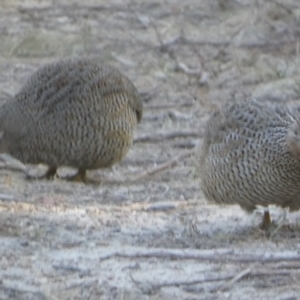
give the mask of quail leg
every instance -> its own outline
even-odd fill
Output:
[[[49,167],[49,168],[46,173],[42,176],[42,178],[51,179],[54,177],[57,171],[57,168],[55,167]]]
[[[281,229],[283,227],[286,225],[287,217],[287,210],[285,209],[282,216],[281,220],[278,223],[273,221],[272,223],[271,219],[270,214],[268,210],[265,210],[262,223],[261,222],[260,229],[261,229],[265,231],[270,238],[273,238]]]
[[[263,218],[260,227],[263,230],[269,230],[272,224],[272,223],[269,211],[267,208],[264,212]]]

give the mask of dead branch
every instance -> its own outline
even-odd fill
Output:
[[[275,266],[275,268],[280,269],[300,269],[300,264],[295,262],[288,262],[284,261],[279,263]]]
[[[177,70],[182,72],[186,74],[186,75],[200,77],[202,73],[202,70],[200,68],[192,69],[187,66],[187,65],[182,62],[177,62],[177,67],[176,65]]]
[[[167,282],[157,283],[152,284],[156,289],[159,288],[170,286],[174,286],[191,285],[199,284],[203,283],[214,282],[214,281],[218,282],[226,280],[229,280],[235,277],[235,275],[226,273],[228,274],[217,275],[216,273],[212,273],[210,274],[206,274],[204,278],[191,280],[184,280],[186,279],[180,280],[174,280]],[[216,290],[220,287],[220,283],[218,283],[217,287],[213,287],[210,291],[212,292]]]
[[[222,287],[228,285],[228,288],[231,288],[233,284],[244,277],[256,277],[269,276],[267,277],[276,276],[283,276],[300,275],[300,270],[296,270],[290,271],[291,270],[273,271],[258,270],[252,272],[249,268],[238,274],[239,275],[233,274],[228,274],[228,273],[220,275],[216,275],[216,273],[206,274],[204,278],[191,280],[174,280],[167,282],[157,283],[147,283],[147,285],[152,287],[152,289],[157,290],[164,287],[174,286],[191,285],[207,283],[212,282],[218,282],[231,279],[228,283],[222,284],[220,288],[220,283],[216,284],[216,286],[210,288],[209,291],[211,292],[224,291]],[[141,284],[139,281],[135,280],[135,284]]]
[[[15,197],[12,195],[6,194],[2,194],[1,192],[0,196],[0,200],[5,201],[11,201],[15,200]]]
[[[142,179],[148,176],[150,176],[166,170],[171,168],[178,164],[178,162],[182,160],[187,157],[191,156],[195,151],[193,150],[191,150],[174,158],[169,161],[168,161],[157,166],[152,168],[150,168],[142,172],[137,174],[130,179],[130,181],[134,181],[134,182]]]
[[[180,103],[174,104],[169,104],[153,105],[148,105],[144,107],[148,110],[152,109],[153,110],[157,110],[170,109],[184,107],[190,107],[194,105],[192,102],[189,102],[185,101]]]
[[[244,270],[235,276],[228,282],[222,285],[219,289],[219,291],[225,291],[230,289],[233,285],[235,283],[251,273],[251,268],[246,268],[248,269]]]
[[[162,42],[162,38],[160,41],[160,45],[161,45],[160,49],[161,51],[165,49],[167,49],[177,44],[181,44],[184,40],[182,36],[183,35],[177,35],[173,36],[167,40],[163,41]]]
[[[147,212],[153,211],[157,212],[158,211],[166,211],[171,210],[176,208],[176,204],[172,202],[159,202],[157,203],[153,203],[147,207],[146,206],[145,211],[149,211]]]
[[[180,143],[176,143],[172,144],[172,148],[187,149],[191,149],[195,148],[198,144],[195,140],[193,140],[189,141]]]
[[[296,252],[291,253],[291,252],[286,253],[282,252],[269,254],[261,253],[255,253],[239,252],[232,249],[210,249],[204,250],[186,249],[180,250],[182,249],[151,248],[153,249],[136,248],[138,249],[129,249],[122,251],[114,251],[105,255],[99,259],[103,260],[108,259],[115,257],[138,258],[156,257],[157,258],[187,259],[204,260],[218,262],[233,262],[248,263],[255,262],[266,263],[288,261],[300,261],[300,254]]]
[[[86,274],[90,274],[91,272],[91,270],[87,269],[83,269],[76,267],[72,265],[63,265],[53,264],[52,266],[55,270],[59,270],[67,272]]]
[[[78,287],[83,287],[81,286],[87,287],[92,285],[97,284],[97,280],[94,278],[88,278],[84,277],[82,278],[78,278],[71,280],[73,281],[69,280],[67,282],[63,282],[63,284],[61,284],[61,290],[70,290],[74,289]]]
[[[182,120],[187,121],[192,119],[192,115],[190,114],[185,114],[173,109],[173,110],[168,111],[167,115],[168,115],[169,118],[175,121],[180,120]]]
[[[133,283],[145,294],[150,295],[156,293],[158,291],[159,287],[154,287],[156,286],[149,284],[151,283],[144,282],[140,282],[134,279],[132,275],[130,273],[129,275]]]
[[[128,67],[135,67],[136,65],[133,61],[125,58],[121,56],[116,54],[117,53],[111,53],[112,57],[117,61],[122,64]]]
[[[295,7],[293,8],[288,7],[285,5],[277,1],[273,1],[274,4],[283,9],[288,13],[291,15],[295,14],[294,13],[294,9]],[[296,5],[297,9],[298,7]]]
[[[294,271],[286,270],[275,271],[271,270],[269,271],[263,270],[259,270],[253,271],[249,268],[236,275],[234,274],[227,274],[217,275],[214,273],[210,274],[206,274],[204,278],[192,280],[182,280],[166,282],[165,283],[153,284],[153,288],[160,288],[168,286],[173,286],[188,285],[183,289],[188,292],[196,292],[203,291],[203,286],[199,286],[189,287],[190,285],[203,284],[211,282],[219,282],[207,289],[211,293],[220,291],[224,291],[224,287],[230,289],[234,283],[243,278],[247,276],[252,278],[266,276],[270,277],[273,276],[291,276],[300,275],[300,270],[292,270]],[[220,285],[220,281],[228,280],[231,279],[228,283],[225,283]]]
[[[133,249],[125,249],[122,251],[113,251],[101,257],[100,256],[100,260],[104,260],[109,259],[116,257],[135,258],[139,258],[152,257],[161,258],[184,259],[196,259],[209,260],[216,256],[226,255],[235,253],[233,249],[216,249],[202,250],[186,249],[180,250],[182,249],[153,248],[151,249],[139,248]]]
[[[26,170],[26,166],[18,160],[12,157],[7,154],[1,154],[0,157],[0,169],[6,169],[16,171],[25,172]]]
[[[202,137],[202,132],[198,131],[192,131],[188,130],[186,131],[180,131],[164,132],[156,133],[151,135],[147,134],[142,135],[138,137],[134,140],[134,143],[143,142],[158,142],[169,139],[180,138],[184,138],[191,137],[198,138]]]
[[[245,23],[243,23],[240,27],[235,30],[229,37],[226,44],[226,41],[222,46],[218,51],[218,52],[212,59],[212,60],[216,59],[221,55],[219,54],[223,53],[226,48],[230,45],[231,45],[234,38],[236,36],[244,29],[248,25]]]
[[[146,91],[142,91],[141,90],[140,95],[144,103],[150,102],[153,99],[157,96],[159,89],[159,87],[155,87],[155,88],[150,89]]]

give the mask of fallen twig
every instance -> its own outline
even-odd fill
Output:
[[[150,135],[148,134],[142,135],[138,137],[134,140],[134,143],[143,142],[157,142],[162,141],[167,139],[182,138],[193,137],[200,138],[202,135],[203,134],[199,131],[193,131],[187,130],[189,131],[181,131],[163,132],[157,133]]]
[[[0,157],[0,169],[6,169],[16,171],[25,172],[26,170],[26,166],[18,160],[6,154],[1,154]]]
[[[11,201],[15,200],[15,197],[13,195],[5,194],[0,194],[0,200],[5,201]]]
[[[185,121],[190,120],[192,119],[192,115],[190,114],[185,114],[180,112],[176,110],[171,110],[168,112],[168,116],[173,120],[183,120]]]
[[[183,154],[179,155],[172,159],[155,167],[148,169],[131,177],[130,181],[137,181],[142,179],[148,176],[150,176],[166,170],[171,168],[178,164],[178,162],[187,157],[191,156],[195,151],[193,150],[191,150]]]
[[[172,202],[160,202],[156,203],[153,203],[147,207],[146,206],[145,211],[166,211],[171,210],[176,208],[176,204]]]
[[[141,90],[140,95],[144,103],[150,102],[150,100],[151,100],[157,96],[159,89],[158,87],[154,88],[150,89],[152,90],[142,91]]]
[[[192,104],[194,103],[185,101],[186,102],[177,103],[173,104],[169,104],[153,105],[148,105],[144,107],[148,110],[157,110],[170,109],[184,107],[190,107],[194,105]]]
[[[151,285],[154,289],[158,289],[163,287],[172,286],[191,285],[195,284],[206,283],[216,281],[222,281],[232,279],[229,281],[233,283],[245,276],[251,277],[268,276],[283,276],[296,275],[300,275],[300,270],[296,271],[274,271],[276,272],[260,270],[252,272],[247,270],[243,271],[246,273],[245,275],[241,273],[237,275],[235,274],[228,274],[228,273],[220,275],[216,275],[216,273],[214,273],[207,275],[203,278],[191,280],[172,280],[168,282],[154,283],[148,283],[148,285]],[[214,287],[210,289],[210,292],[215,292],[220,290],[220,287]],[[135,280],[137,284],[140,282]],[[237,277],[242,275],[242,277],[238,278]],[[225,285],[221,285],[221,291],[222,287]],[[228,284],[226,282],[225,286]]]
[[[181,250],[177,249],[155,248],[150,249],[140,248],[134,249],[125,249],[122,251],[113,251],[101,257],[100,256],[100,260],[104,260],[109,259],[116,257],[125,257],[129,258],[148,257],[164,258],[181,259],[200,259],[209,260],[217,256],[232,254],[234,253],[234,249],[213,249],[203,250],[185,249]]]
[[[275,2],[272,2],[281,8],[285,10],[287,10],[285,11],[291,15],[295,14],[294,13],[294,9],[297,7],[298,8],[297,6],[295,6],[292,8],[293,7],[288,7],[285,5],[277,1],[272,0]]]
[[[231,279],[230,281],[222,285],[219,289],[219,291],[225,291],[230,289],[233,285],[235,283],[251,273],[251,268],[246,268],[248,269],[244,270]]]
[[[195,76],[200,77],[202,73],[202,70],[200,68],[192,69],[187,66],[187,65],[182,62],[177,62],[177,69],[190,76]]]
[[[270,270],[271,271],[259,270],[253,271],[252,272],[250,268],[245,270],[237,275],[233,274],[227,274],[217,275],[214,273],[205,276],[204,278],[192,280],[180,280],[161,283],[157,284],[152,282],[153,288],[160,288],[168,286],[177,286],[184,285],[188,286],[184,288],[185,291],[190,292],[199,292],[204,290],[203,286],[198,286],[190,287],[190,285],[203,284],[211,282],[219,282],[213,286],[205,289],[212,293],[225,290],[231,288],[233,284],[244,277],[252,277],[270,276],[268,277],[275,276],[281,276],[300,275],[300,270],[295,271],[285,270],[280,271],[276,271]],[[230,281],[220,285],[219,281],[230,280],[228,279],[232,279]]]
[[[286,253],[282,252],[269,254],[261,253],[255,253],[239,252],[232,249],[211,249],[203,250],[187,249],[179,250],[181,249],[154,248],[150,249],[138,248],[136,249],[126,249],[122,251],[114,251],[105,255],[99,259],[103,260],[108,259],[115,257],[139,258],[152,257],[161,258],[184,259],[190,259],[211,261],[218,262],[238,262],[245,263],[258,262],[265,263],[287,261],[300,261],[300,253]]]
[[[293,262],[287,261],[289,262],[284,261],[279,263],[274,267],[277,269],[300,269],[300,264],[292,261]]]
[[[185,149],[191,149],[195,148],[198,144],[195,140],[191,140],[189,141],[180,143],[176,143],[172,144],[173,149],[174,148]]]

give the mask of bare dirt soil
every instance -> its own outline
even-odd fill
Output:
[[[209,203],[203,198],[197,172],[193,151],[200,142],[204,124],[214,109],[225,102],[246,97],[284,102],[297,107],[300,96],[300,3],[296,0],[277,1],[249,0],[174,0],[156,1],[138,0],[86,1],[61,0],[0,0],[0,101],[7,101],[18,91],[28,76],[44,63],[64,57],[88,55],[97,57],[116,66],[132,80],[144,96],[144,117],[137,131],[135,143],[125,159],[112,169],[89,172],[89,176],[99,179],[99,185],[88,185],[56,179],[52,181],[26,179],[22,165],[4,158],[0,160],[0,299],[147,299],[151,300],[174,299],[190,300],[203,299],[300,299],[300,212],[287,214],[289,224],[271,238],[258,228],[263,211],[260,207],[255,215],[248,215],[237,206],[221,207]],[[272,206],[271,215],[277,221],[283,216],[282,210]],[[25,166],[35,171],[42,171],[41,167]],[[73,170],[60,169],[62,175]]]

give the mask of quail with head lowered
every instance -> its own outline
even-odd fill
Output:
[[[259,205],[266,207],[271,204],[290,209],[291,211],[300,209],[300,124],[296,114],[291,109],[284,105],[267,102],[260,102],[256,100],[247,100],[227,104],[213,114],[206,125],[203,143],[198,154],[201,183],[202,190],[206,198],[219,204],[237,204],[250,213]],[[271,223],[269,211],[265,210],[262,227],[267,229]]]
[[[82,59],[67,59],[45,65],[34,73],[16,96],[0,108],[0,130],[1,134],[0,147],[0,152],[5,152],[25,163],[36,164],[42,163],[49,166],[46,177],[54,175],[59,166],[70,166],[78,169],[78,174],[71,179],[86,181],[86,170],[110,167],[124,158],[132,144],[134,131],[137,125],[141,121],[143,108],[141,98],[137,90],[131,81],[114,67],[101,63],[95,59],[84,58]]]

